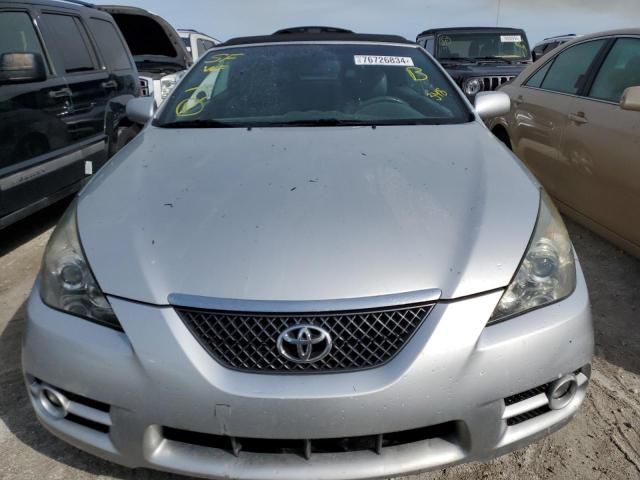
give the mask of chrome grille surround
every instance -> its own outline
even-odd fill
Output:
[[[269,373],[326,373],[352,371],[378,367],[390,361],[405,346],[425,320],[434,306],[434,302],[361,310],[326,312],[280,313],[244,312],[200,309],[178,306],[173,307],[186,326],[210,355],[225,367],[246,372]],[[283,331],[295,325],[311,325],[325,329],[332,338],[333,347],[327,356],[313,363],[296,363],[286,358],[277,349],[277,339]]]

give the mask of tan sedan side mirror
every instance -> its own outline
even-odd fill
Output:
[[[636,111],[640,112],[640,86],[633,86],[635,87],[630,87],[625,90],[621,99],[620,106],[623,110]]]

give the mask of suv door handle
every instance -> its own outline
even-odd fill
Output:
[[[53,99],[65,97],[71,97],[72,93],[70,89],[68,88],[64,88],[55,91],[51,91],[48,93],[49,97]]]
[[[588,121],[584,112],[576,112],[578,113],[570,114],[568,115],[569,119],[573,122],[579,125],[588,123]]]
[[[105,81],[101,83],[101,87],[105,89],[116,89],[118,86],[117,82],[114,80],[108,80],[110,81]]]

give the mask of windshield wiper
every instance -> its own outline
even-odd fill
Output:
[[[499,61],[511,64],[513,63],[513,61],[503,57],[491,56],[485,56],[481,57],[477,57],[476,60],[488,60]]]
[[[439,57],[438,60],[443,61],[453,61],[464,62],[477,63],[475,58],[465,57]]]
[[[355,120],[344,120],[333,118],[326,118],[324,119],[311,119],[295,120],[280,122],[276,122],[267,124],[264,126],[354,126],[369,125],[372,123]]]
[[[165,128],[233,128],[240,127],[240,125],[213,120],[205,119],[193,119],[195,120],[190,120],[169,122],[157,125],[158,127]]]

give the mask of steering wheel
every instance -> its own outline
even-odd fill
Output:
[[[367,100],[363,102],[358,106],[358,110],[374,105],[381,103],[393,103],[405,105],[408,105],[408,103],[401,99],[397,97],[391,96],[380,96]]]

